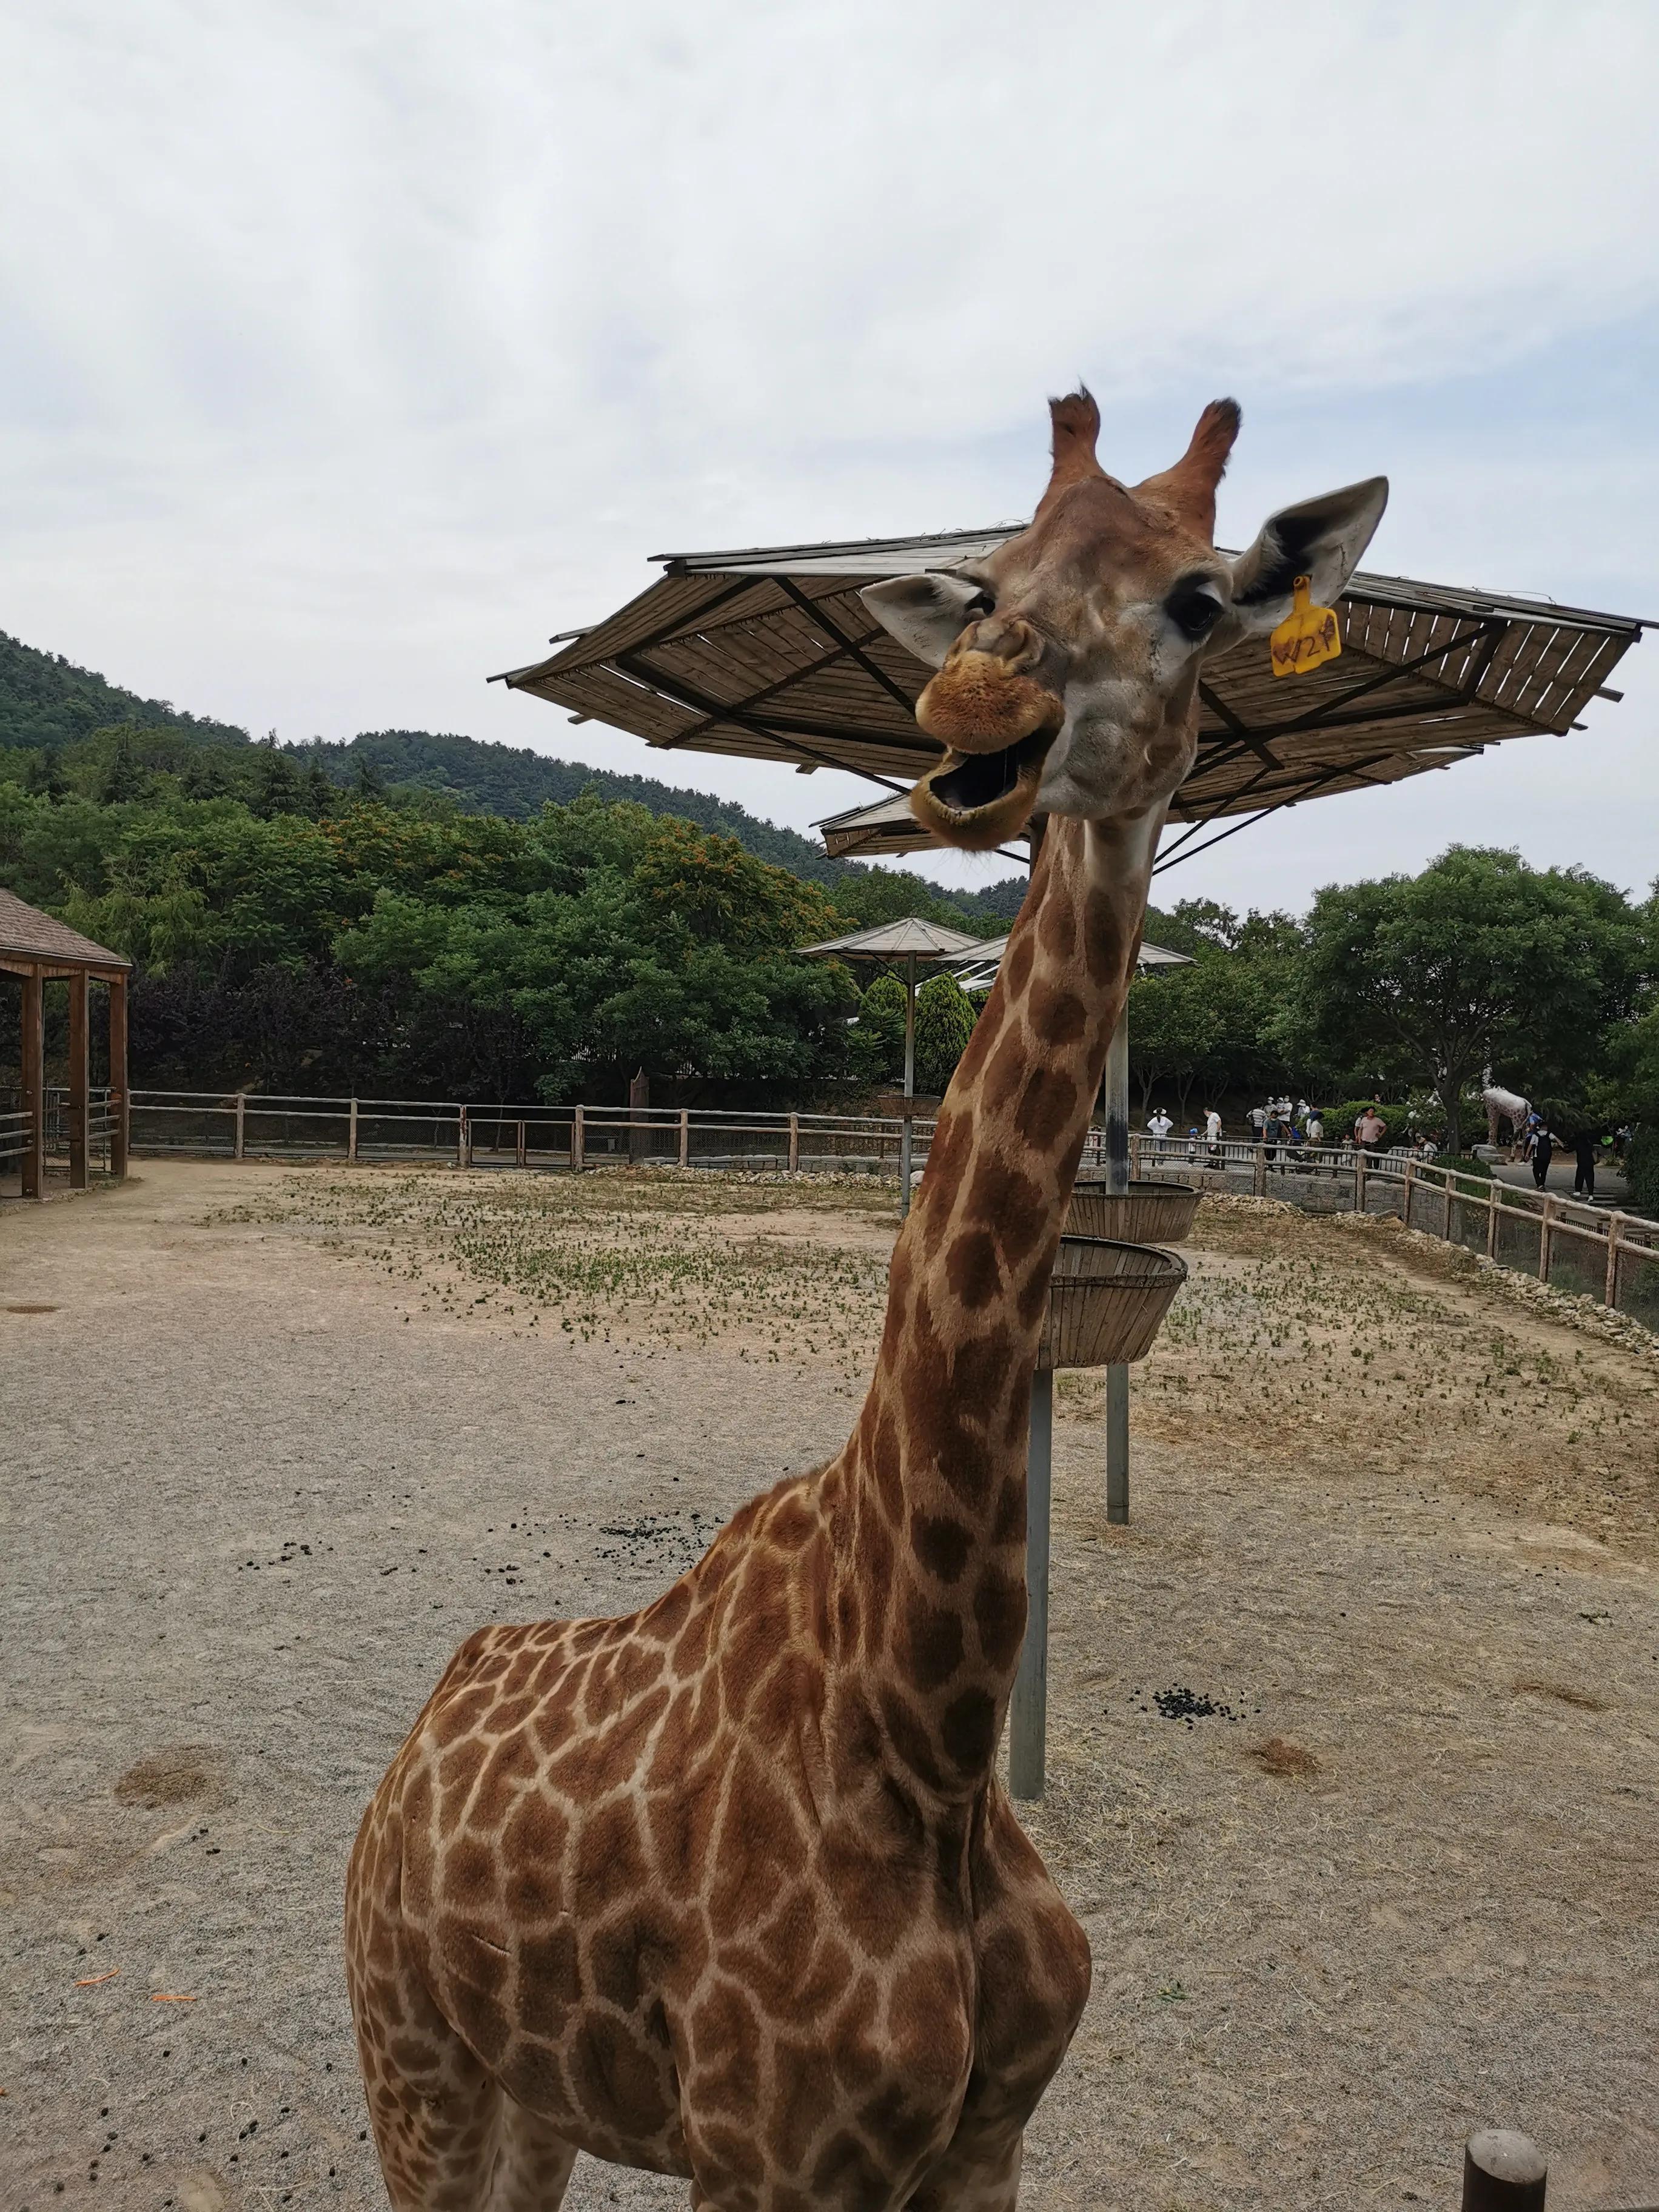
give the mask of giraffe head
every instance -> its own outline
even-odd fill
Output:
[[[1205,408],[1185,454],[1170,468],[1129,488],[1104,472],[1095,456],[1100,416],[1092,397],[1085,390],[1051,403],[1054,467],[1031,524],[982,560],[878,584],[861,594],[873,614],[897,641],[936,671],[916,704],[918,723],[948,749],[910,797],[916,819],[948,844],[984,850],[1023,830],[1033,811],[1102,819],[1138,813],[1167,800],[1188,774],[1195,750],[1201,664],[1278,625],[1291,610],[1295,579],[1308,576],[1316,602],[1333,599],[1359,561],[1386,505],[1388,480],[1379,477],[1278,511],[1244,555],[1229,558],[1213,547],[1215,495],[1240,424],[1237,403],[1220,399]]]

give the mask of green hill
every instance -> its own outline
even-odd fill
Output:
[[[830,860],[816,842],[707,793],[454,733],[384,729],[349,739],[280,747],[302,768],[315,764],[338,786],[368,783],[394,799],[423,794],[467,812],[526,819],[546,803],[566,804],[584,789],[690,821],[708,832],[731,836],[758,858],[826,886],[860,886],[857,908],[871,922],[909,911],[994,934],[1017,913],[1027,881],[1023,872],[972,892],[947,891],[909,871]],[[246,731],[198,717],[110,684],[101,676],[0,633],[0,744],[58,755],[74,781],[98,795],[110,795],[109,769],[117,732],[168,732],[134,747],[137,774],[174,771],[179,740],[191,749],[234,746],[240,757],[220,770],[191,759],[183,787],[199,795],[212,788],[256,792]]]
[[[68,661],[64,657],[40,651],[0,632],[0,745],[40,748],[68,747],[86,739],[98,728],[123,724],[172,729],[204,744],[246,745],[249,733],[240,728],[194,716],[164,702],[147,700]]]

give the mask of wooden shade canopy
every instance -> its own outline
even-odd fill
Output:
[[[70,1188],[87,1187],[92,1145],[89,1054],[89,984],[97,981],[109,990],[109,1078],[108,1132],[111,1173],[118,1179],[126,1174],[128,1146],[127,1024],[126,988],[131,963],[0,888],[0,972],[21,979],[21,1100],[18,1112],[0,1115],[0,1158],[18,1159],[22,1196],[39,1200],[46,1196],[45,988],[51,981],[65,980],[69,987],[68,1131]]]
[[[692,750],[848,770],[902,790],[937,762],[940,750],[914,722],[913,703],[930,672],[878,626],[856,594],[869,582],[984,556],[1020,526],[918,538],[661,556],[662,577],[604,622],[556,641],[553,655],[492,679],[641,737],[657,750]],[[1607,679],[1645,626],[1641,621],[1504,594],[1460,589],[1358,571],[1339,602],[1341,655],[1304,675],[1274,678],[1265,640],[1249,641],[1206,668],[1197,759],[1170,811],[1184,844],[1223,817],[1249,816],[1443,768],[1513,737],[1569,732],[1593,696],[1618,698]],[[901,821],[831,842],[835,852],[917,850],[932,841]]]

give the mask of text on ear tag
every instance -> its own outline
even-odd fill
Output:
[[[1335,611],[1310,603],[1310,579],[1303,574],[1293,580],[1293,611],[1271,634],[1269,641],[1272,671],[1276,678],[1305,672],[1340,655],[1341,649],[1340,625]]]

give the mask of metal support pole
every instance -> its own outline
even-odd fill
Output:
[[[1010,1708],[1010,1790],[1015,1798],[1030,1801],[1042,1796],[1045,1774],[1052,1443],[1053,1371],[1040,1369],[1032,1377],[1027,1471],[1027,1622]]]
[[[86,1189],[89,1182],[90,1120],[88,1008],[89,985],[87,973],[81,969],[69,978],[69,1062],[68,1079],[70,1186],[73,1189]]]
[[[22,1109],[30,1116],[26,1148],[21,1162],[21,1196],[44,1202],[46,1196],[46,1115],[44,1006],[44,982],[39,972],[22,977],[21,1064]]]
[[[1130,1184],[1128,1031],[1126,1004],[1109,1047],[1105,1079],[1108,1190],[1114,1195],[1126,1195]],[[1106,1377],[1107,1514],[1109,1523],[1127,1524],[1129,1518],[1129,1375],[1127,1364],[1109,1365]]]
[[[915,1079],[915,1012],[916,961],[914,953],[908,958],[907,985],[903,1107],[900,1146],[900,1218],[907,1218],[910,1205],[910,1195]]]
[[[113,1179],[125,1179],[128,1171],[131,1121],[131,1107],[128,1073],[128,1024],[126,976],[111,977],[108,987],[108,1036],[110,1137],[109,1141],[109,1168]]]
[[[1462,2212],[1545,2212],[1547,2164],[1535,2145],[1526,2136],[1509,2130],[1486,2130],[1471,2137],[1466,2145]]]

